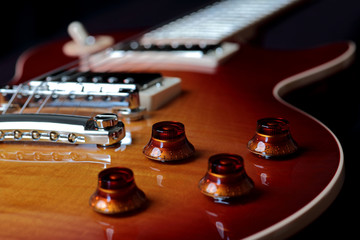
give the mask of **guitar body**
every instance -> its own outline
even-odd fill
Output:
[[[232,239],[253,238],[276,239],[288,237],[308,224],[323,212],[331,203],[341,188],[343,177],[343,153],[338,140],[325,126],[310,116],[284,102],[280,97],[291,90],[319,79],[346,67],[354,53],[354,45],[344,42],[312,49],[297,51],[281,51],[260,49],[246,44],[241,45],[240,50],[212,74],[174,71],[161,71],[166,76],[173,76],[182,78],[182,94],[160,109],[148,113],[143,121],[125,122],[126,130],[131,133],[131,143],[113,148],[102,149],[95,146],[17,143],[1,143],[0,158],[1,197],[0,202],[0,239]],[[133,170],[137,186],[143,190],[149,201],[145,209],[129,215],[112,217],[94,212],[89,205],[89,199],[97,186],[97,175],[105,167],[125,166]],[[217,203],[200,192],[198,186],[199,180],[205,175],[209,157],[219,153],[233,153],[243,156],[246,171],[255,184],[254,192],[240,201],[229,205]],[[279,160],[268,160],[257,157],[248,151],[247,142],[254,136],[257,120],[265,117],[283,117],[289,121],[292,135],[299,145],[299,153],[291,158]],[[196,154],[191,159],[170,164],[149,160],[141,153],[150,138],[152,124],[166,120],[184,122],[187,137],[196,149]],[[48,71],[46,64],[41,64],[42,58],[34,52],[21,60],[23,72],[17,75],[17,81],[38,74],[34,72],[26,73],[25,69],[30,69],[31,59],[43,67],[42,72]],[[62,64],[72,59],[58,56],[58,63]],[[47,46],[57,53],[61,44]],[[115,66],[110,71],[118,71]]]

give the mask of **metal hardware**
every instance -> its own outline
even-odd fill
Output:
[[[4,114],[9,108],[10,104],[14,106],[17,105],[21,107],[21,114],[26,107],[38,107],[40,112],[44,106],[57,107],[86,107],[109,108],[114,112],[124,113],[123,116],[132,120],[139,119],[144,113],[145,109],[140,106],[139,91],[146,89],[160,83],[163,79],[161,75],[156,73],[120,73],[116,72],[108,73],[79,72],[71,70],[66,71],[62,71],[27,82],[29,83],[16,86],[10,86],[0,89],[0,93],[10,102],[2,108]]]
[[[125,119],[128,120],[133,121],[138,120],[143,118],[144,113],[146,110],[146,108],[139,106],[141,107],[130,109],[132,108],[125,108],[113,109],[113,112]]]
[[[118,122],[118,119],[116,114],[108,113],[106,114],[99,114],[94,117],[94,119],[96,123],[98,128],[101,129],[107,129],[107,128],[116,126]]]
[[[123,123],[118,120],[116,114],[108,113],[96,115],[94,118],[80,116],[49,114],[12,114],[0,115],[0,141],[21,141],[44,142],[51,142],[73,144],[96,144],[100,146],[110,146],[119,143],[125,136],[125,128]]]

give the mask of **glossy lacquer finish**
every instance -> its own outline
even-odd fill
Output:
[[[341,43],[318,48],[300,51],[276,51],[264,50],[242,45],[241,50],[213,74],[205,74],[186,72],[163,72],[167,75],[182,77],[182,95],[160,109],[149,113],[143,120],[124,124],[132,139],[121,146],[103,149],[95,146],[75,146],[15,143],[9,144],[2,143],[0,151],[0,187],[1,191],[0,206],[0,239],[198,239],[239,239],[247,237],[279,238],[289,236],[318,216],[332,201],[341,185],[342,161],[342,151],[336,139],[324,126],[308,116],[278,101],[272,93],[277,83],[285,79],[293,79],[278,89],[275,95],[289,86],[294,87],[295,79],[312,80],[309,76],[321,77],[318,72],[337,70],[351,54],[351,44]],[[124,167],[132,170],[136,184],[147,196],[147,206],[140,211],[122,216],[113,217],[93,211],[88,200],[97,187],[99,173],[105,167]],[[254,183],[254,187],[247,197],[230,204],[215,203],[213,199],[201,193],[198,186],[200,180],[207,173],[209,157],[219,153],[239,154],[244,160],[244,169]],[[298,153],[290,158],[278,160],[269,160],[255,156],[247,148],[248,141],[254,136],[257,120],[268,117],[283,117],[291,123],[291,132],[299,147]],[[197,153],[190,159],[168,163],[150,160],[143,155],[142,150],[150,139],[153,124],[162,121],[176,121],[185,124],[187,138],[194,146]]]
[[[98,185],[96,190],[90,198],[89,203],[93,210],[102,214],[117,215],[133,212],[140,209],[144,207],[147,201],[145,194],[136,186],[133,173],[131,169],[126,168],[122,167],[110,167],[103,170],[99,173],[98,180]]]
[[[194,146],[189,142],[185,134],[185,128],[183,124],[179,122],[169,121],[164,121],[156,123],[152,126],[152,132],[150,141],[146,145],[143,150],[144,155],[148,158],[154,160],[165,162],[177,161],[184,160],[189,158],[194,155],[195,150]]]
[[[248,143],[248,150],[260,157],[263,157],[267,159],[277,159],[289,157],[297,152],[298,148],[297,144],[291,135],[289,127],[289,123],[286,119],[280,118],[265,118],[257,121],[256,133],[252,139]]]
[[[218,203],[229,204],[237,203],[238,201],[242,201],[251,192],[254,187],[253,181],[247,175],[245,171],[244,166],[243,160],[241,156],[233,154],[217,154],[210,157],[208,165],[208,170],[204,177],[200,180],[199,185],[199,189],[203,194],[212,198]]]

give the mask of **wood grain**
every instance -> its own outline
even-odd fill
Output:
[[[300,229],[320,214],[335,197],[342,182],[342,150],[335,137],[322,124],[298,111],[282,104],[274,98],[272,91],[275,85],[282,80],[307,70],[327,63],[350,51],[350,43],[339,43],[318,48],[299,51],[285,51],[265,50],[242,44],[240,51],[213,74],[206,74],[187,72],[163,71],[163,75],[181,77],[183,94],[162,108],[149,113],[144,120],[124,124],[132,137],[132,144],[117,148],[99,149],[94,146],[58,145],[13,143],[1,143],[0,156],[0,187],[1,191],[0,206],[0,239],[239,239],[250,236],[272,238],[286,237]],[[93,212],[87,201],[97,186],[97,174],[106,166],[128,167],[134,171],[136,184],[145,192],[150,204],[142,212],[122,217],[110,217]],[[218,153],[232,153],[241,155],[245,161],[245,169],[255,183],[255,191],[247,198],[233,205],[218,204],[201,194],[197,185],[206,172],[208,157]],[[255,132],[256,120],[265,117],[283,117],[289,120],[291,132],[301,149],[297,156],[286,160],[265,160],[254,156],[248,152],[246,145]],[[195,157],[183,162],[166,164],[146,159],[141,152],[150,137],[152,124],[166,120],[184,122],[187,136],[197,151]],[[111,162],[106,164],[98,159],[107,159]],[[80,162],[83,158],[94,163]]]

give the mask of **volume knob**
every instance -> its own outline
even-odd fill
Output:
[[[234,154],[228,154],[224,153],[211,156],[208,162],[208,170],[204,177],[200,180],[199,185],[200,191],[205,195],[213,198],[216,202],[221,203],[225,203],[226,200],[239,198],[250,193],[254,186],[252,179],[246,174],[244,167],[243,159],[241,156]]]
[[[153,160],[163,161],[161,162],[181,160],[191,157],[194,154],[195,150],[194,146],[189,142],[185,134],[185,129],[183,124],[179,122],[171,121],[162,121],[164,122],[159,122],[153,125],[152,130],[152,135],[150,140],[143,150],[144,155],[149,158]]]
[[[146,205],[147,199],[143,191],[139,189],[135,183],[134,176],[132,170],[127,168],[121,167],[112,167],[101,171],[98,176],[98,185],[96,190],[90,198],[89,203],[93,210],[100,213],[107,214],[119,214],[141,209],[143,207]]]
[[[265,118],[257,121],[257,125],[256,132],[254,136],[248,143],[248,149],[254,154],[261,157],[268,158],[275,158],[284,157],[290,155],[294,153],[298,150],[298,146],[292,137],[290,133],[289,126],[289,122],[282,118]]]

